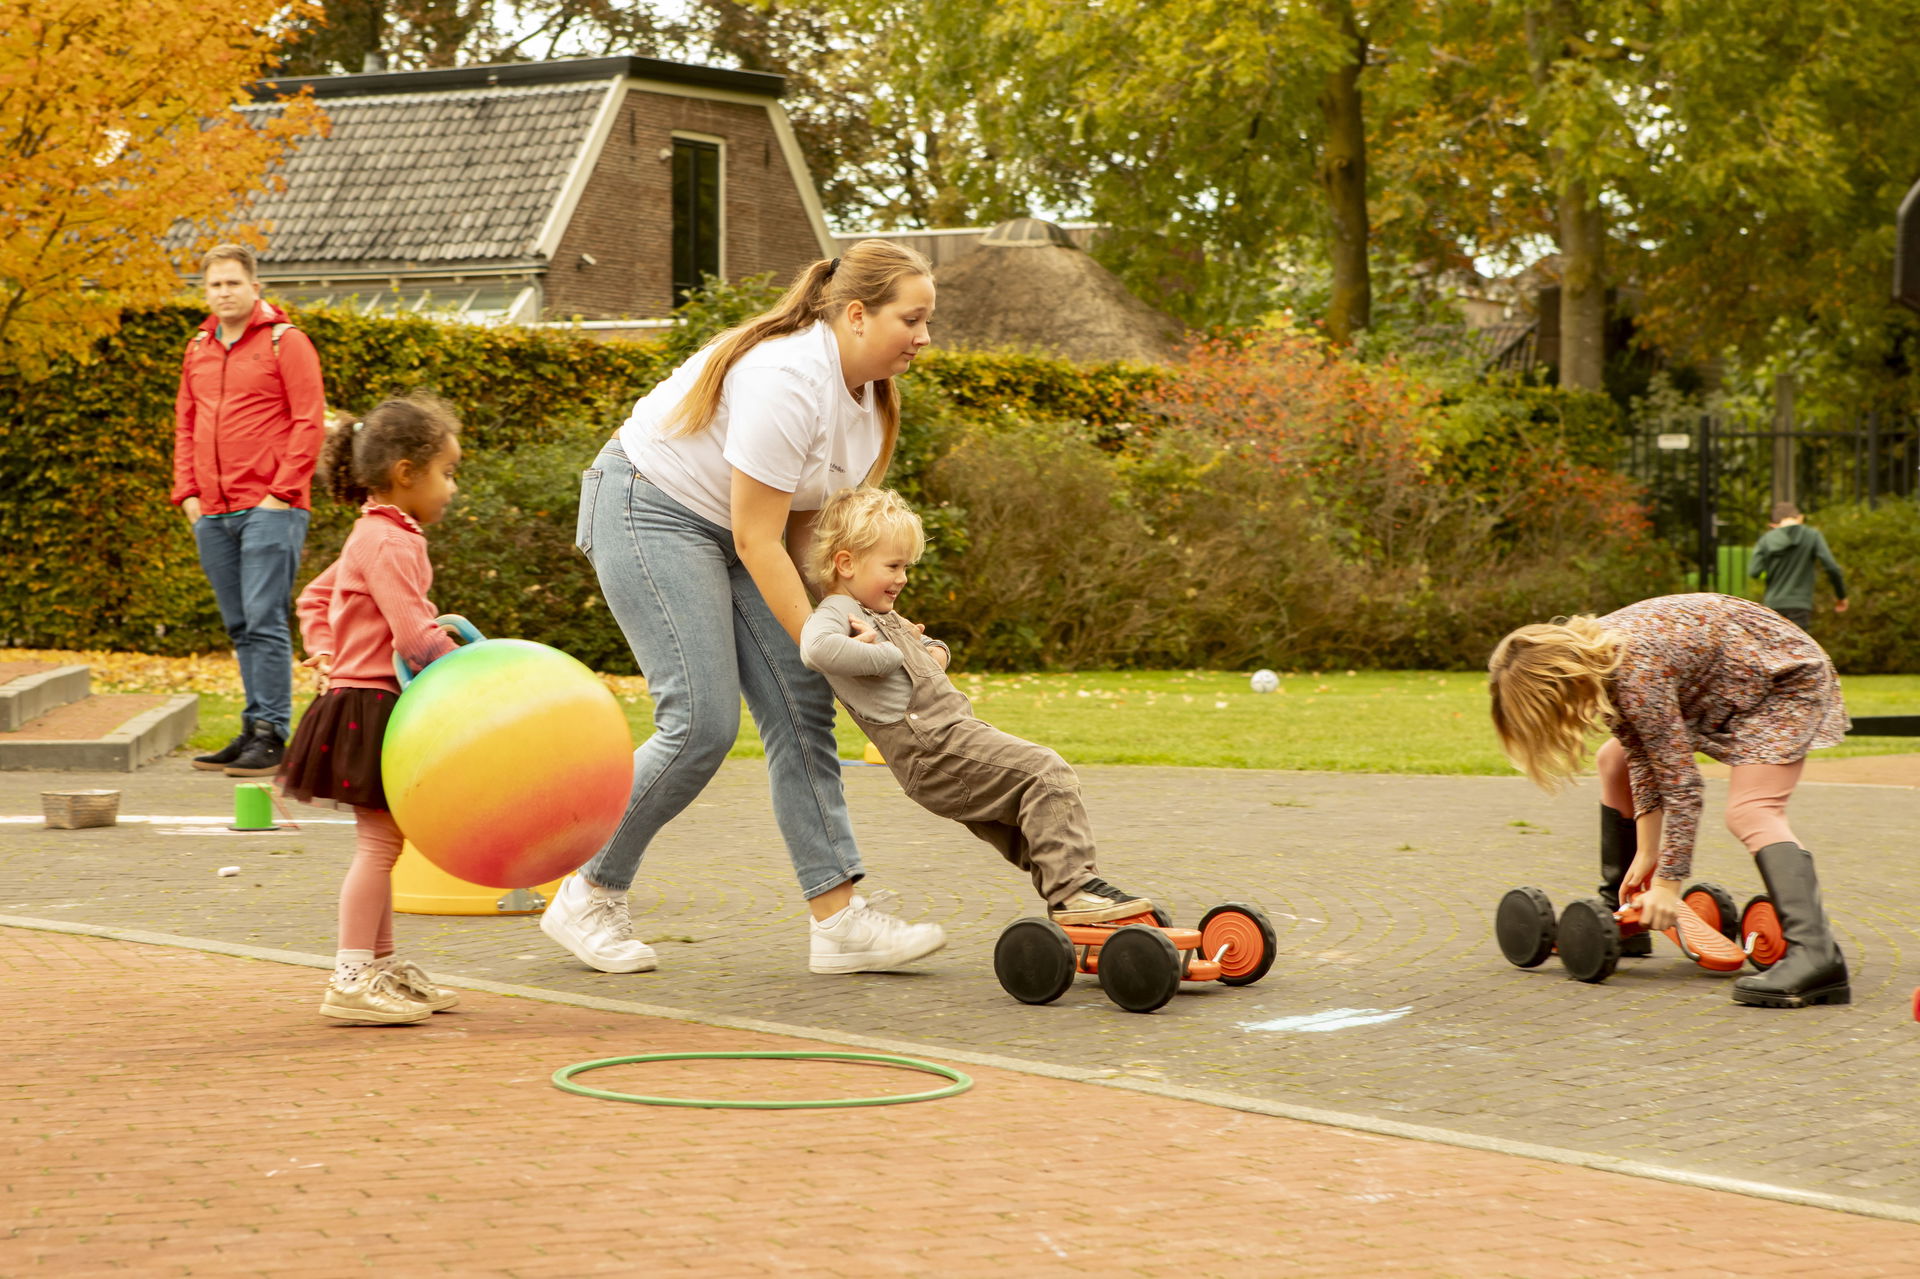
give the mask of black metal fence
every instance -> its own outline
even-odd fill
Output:
[[[1692,563],[1692,589],[1748,594],[1747,560],[1752,546],[1766,528],[1774,501],[1791,499],[1810,517],[1826,506],[1853,502],[1920,501],[1920,419],[1867,413],[1847,423],[1757,422],[1708,414],[1647,424],[1626,439],[1622,468],[1646,486],[1656,530]]]

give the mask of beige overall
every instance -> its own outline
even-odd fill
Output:
[[[929,811],[960,822],[1030,876],[1039,894],[1051,904],[1058,904],[1095,875],[1093,837],[1074,772],[1057,752],[997,729],[975,717],[969,699],[955,688],[911,624],[892,612],[875,615],[882,637],[900,649],[913,688],[905,718],[891,724],[874,723],[849,709],[849,714],[878,748],[907,795]]]

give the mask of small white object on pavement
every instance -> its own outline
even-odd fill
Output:
[[[227,866],[219,869],[217,874],[222,877],[228,877],[237,876],[240,872],[241,868],[238,866]]]

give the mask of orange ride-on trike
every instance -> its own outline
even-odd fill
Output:
[[[993,952],[995,973],[1006,992],[1025,1004],[1048,1004],[1065,994],[1078,973],[1096,974],[1108,998],[1127,1011],[1145,1013],[1159,1009],[1177,992],[1182,981],[1218,981],[1226,985],[1247,985],[1258,981],[1270,970],[1277,946],[1276,935],[1265,913],[1257,906],[1232,901],[1209,910],[1196,928],[1177,928],[1163,911],[1095,925],[1061,925],[1043,917],[1022,918],[1005,927]]]
[[[1503,897],[1496,915],[1496,933],[1503,955],[1517,967],[1533,968],[1557,951],[1571,979],[1600,984],[1614,973],[1620,958],[1622,940],[1646,931],[1634,903],[1611,911],[1597,897],[1575,901],[1555,920],[1552,906],[1544,891],[1532,887],[1512,889]],[[1731,896],[1716,884],[1698,883],[1685,888],[1677,927],[1661,930],[1690,960],[1708,971],[1731,974],[1750,962],[1764,971],[1783,954],[1784,945],[1770,899],[1758,895],[1737,918]]]

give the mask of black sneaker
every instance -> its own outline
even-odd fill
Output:
[[[268,776],[277,772],[285,751],[285,742],[277,728],[268,721],[256,721],[253,725],[253,734],[245,742],[239,756],[223,770],[227,776],[245,777],[252,776]]]
[[[1095,924],[1152,914],[1154,908],[1151,901],[1128,893],[1096,877],[1088,881],[1075,890],[1064,902],[1049,907],[1049,918],[1058,924]]]
[[[237,760],[251,735],[252,721],[243,719],[242,730],[232,738],[226,746],[215,752],[195,757],[191,762],[194,768],[209,771],[222,771]]]

